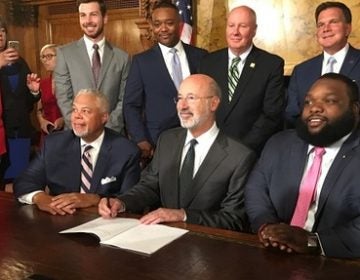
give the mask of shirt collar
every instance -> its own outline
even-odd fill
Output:
[[[246,51],[239,55],[240,59],[241,59],[241,63],[245,63],[247,57],[251,51],[253,47],[253,43]],[[231,63],[232,59],[238,56],[236,56],[236,55],[232,53],[232,52],[229,47],[228,50],[228,55],[230,63]]]
[[[104,137],[105,131],[103,130],[104,131],[100,134],[98,138],[97,138],[92,142],[88,143],[84,141],[84,140],[80,138],[80,144],[82,148],[83,148],[88,145],[91,145],[94,149],[99,150],[100,150],[100,148],[102,144]]]
[[[85,35],[84,36],[84,41],[87,49],[89,53],[93,51],[93,45],[96,44]],[[100,41],[96,42],[97,45],[99,46],[99,50],[102,50],[104,48],[105,42],[105,37],[103,37]]]
[[[184,147],[185,146],[189,144],[191,140],[195,138],[197,140],[198,144],[200,144],[208,139],[213,137],[217,135],[219,133],[219,129],[217,126],[216,122],[214,122],[214,123],[210,129],[196,138],[191,134],[190,130],[187,130],[187,134]]]
[[[327,153],[332,151],[339,150],[343,144],[350,136],[352,132],[351,132],[332,144],[326,147],[324,147]],[[314,150],[315,146],[314,146],[310,144],[308,146],[308,156]]]
[[[175,48],[179,53],[179,54],[183,52],[184,50],[181,40],[179,40],[177,44],[173,47],[168,47],[160,43],[158,43],[158,44],[160,48],[162,53],[168,54],[171,49]]]
[[[327,62],[330,57],[334,57],[338,63],[342,62],[344,60],[347,53],[349,49],[349,44],[347,43],[342,49],[335,53],[336,54],[331,55],[328,53],[324,51],[324,61]]]

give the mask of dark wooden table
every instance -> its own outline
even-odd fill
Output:
[[[99,245],[98,241],[93,236],[86,234],[60,235],[59,231],[88,221],[97,217],[96,210],[92,209],[79,211],[72,216],[53,216],[42,212],[31,206],[20,206],[16,203],[11,194],[0,192],[0,279],[117,279],[148,279],[165,280],[188,279],[192,280],[201,279],[243,279],[247,280],[258,279],[286,279],[297,280],[320,279],[360,279],[360,261],[341,260],[328,258],[302,255],[290,255],[282,252],[263,249],[257,241],[256,236],[229,231],[179,223],[174,225],[190,229],[189,233],[176,240],[149,257],[122,250]]]

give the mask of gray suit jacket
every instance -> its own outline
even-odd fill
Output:
[[[139,183],[130,190],[119,197],[125,204],[128,211],[141,212],[147,207],[161,207],[177,209],[184,208],[187,216],[187,222],[209,226],[243,231],[247,230],[247,221],[244,209],[244,183],[255,159],[253,152],[242,144],[226,136],[220,132],[195,176],[191,189],[182,205],[179,198],[179,188],[178,181],[182,152],[186,136],[186,129],[176,128],[164,132],[159,138],[153,160],[142,173]]]
[[[129,55],[121,49],[112,46],[106,40],[105,44],[101,70],[97,87],[95,85],[91,68],[91,63],[85,46],[84,38],[58,48],[57,53],[57,61],[55,71],[56,96],[58,103],[66,122],[66,126],[70,127],[70,117],[74,95],[81,89],[96,88],[107,96],[110,106],[110,118],[106,126],[118,132],[123,132],[124,125],[122,109],[122,105],[125,87],[130,65]]]

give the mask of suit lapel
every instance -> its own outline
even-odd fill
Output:
[[[207,180],[214,172],[220,163],[226,158],[228,154],[226,150],[225,150],[228,144],[225,135],[220,132],[219,133],[202,163],[197,172],[194,178],[193,183],[190,190],[186,193],[185,203],[184,203],[183,207],[188,207],[197,195],[202,188],[204,187]]]
[[[189,68],[190,74],[192,74],[197,73],[197,69],[198,70],[194,64],[195,61],[197,61],[196,57],[193,56],[194,53],[192,52],[191,51],[188,45],[182,42],[183,47],[186,55]]]
[[[332,189],[336,187],[337,180],[342,173],[344,169],[348,164],[351,160],[354,154],[352,150],[359,146],[359,139],[360,139],[358,130],[347,139],[340,149],[333,162],[329,170],[322,187],[320,195],[318,208],[315,217],[315,223],[313,228],[316,228],[319,219],[318,219],[322,212],[327,200],[330,193]]]
[[[113,59],[114,55],[113,49],[111,45],[106,41],[105,42],[104,51],[102,64],[101,67],[99,79],[97,87],[97,89],[100,89],[101,84],[103,81],[110,64]]]
[[[160,157],[162,158],[163,156],[172,160],[169,167],[165,169],[165,174],[163,178],[164,182],[163,186],[166,186],[161,189],[161,194],[163,201],[164,206],[171,208],[180,208],[179,185],[179,179],[178,181],[182,154],[186,136],[186,129],[182,129],[175,136],[174,140],[167,148]],[[161,170],[160,173],[164,173],[164,170]],[[172,143],[176,143],[175,145]]]
[[[95,86],[94,80],[93,76],[91,63],[89,57],[88,52],[86,48],[85,42],[83,38],[81,38],[77,43],[78,50],[77,51],[76,57],[80,58],[80,60],[83,61],[79,63],[85,63],[83,64],[87,66],[85,68],[84,66],[84,71],[88,72],[87,75],[88,77],[92,77],[91,78],[90,80],[92,81],[94,88]]]
[[[342,67],[341,65],[340,73],[345,75],[348,76],[351,74],[353,67],[357,65],[360,59],[360,52],[356,52],[352,46],[349,46],[349,49],[347,54],[346,55]]]
[[[80,192],[81,180],[81,155],[80,138],[76,137],[72,132],[73,139],[69,146],[70,148],[67,153],[63,155],[66,158],[69,165],[69,176],[75,176],[75,186],[67,186],[72,189],[74,189],[72,191]]]
[[[103,142],[100,149],[96,164],[93,174],[90,190],[91,193],[95,193],[97,192],[97,188],[101,186],[101,182],[100,181],[105,173],[107,166],[108,159],[110,156],[109,154],[111,150],[111,142],[108,137],[107,131],[105,129],[105,133],[104,137]]]

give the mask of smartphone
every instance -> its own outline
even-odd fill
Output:
[[[19,45],[20,45],[19,41],[8,41],[8,48],[13,48],[17,50],[18,52],[19,50]]]
[[[52,133],[55,131],[55,127],[51,124],[50,123],[47,125],[47,129],[50,135]]]

